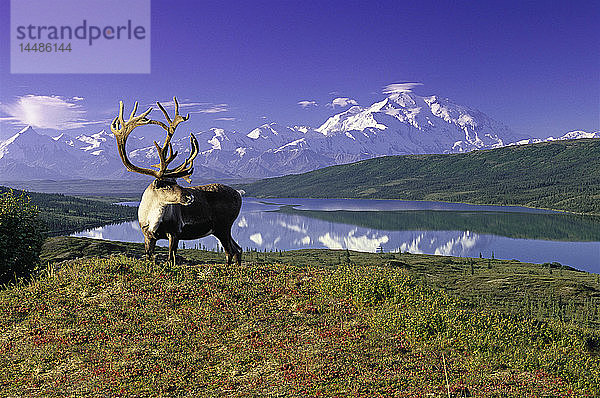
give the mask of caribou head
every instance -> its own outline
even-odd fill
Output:
[[[175,116],[171,119],[163,106],[157,101],[158,106],[164,115],[167,123],[147,118],[151,111],[151,107],[140,115],[135,115],[138,105],[137,101],[127,121],[123,120],[124,106],[121,100],[119,114],[111,123],[111,130],[115,136],[120,157],[127,170],[156,178],[145,190],[138,211],[138,220],[145,239],[146,255],[152,260],[157,239],[169,239],[169,260],[174,266],[179,239],[196,239],[212,234],[220,241],[226,253],[228,265],[234,258],[238,265],[241,264],[241,249],[231,236],[231,228],[240,211],[242,199],[239,193],[234,189],[221,184],[213,184],[191,187],[182,187],[176,183],[176,178],[183,178],[190,184],[193,171],[193,162],[198,154],[198,143],[194,135],[190,134],[191,149],[188,158],[178,166],[171,169],[167,168],[179,153],[173,150],[171,140],[178,125],[189,119],[189,114],[184,117],[179,114],[179,104],[174,96]],[[158,153],[159,163],[148,168],[140,167],[131,163],[127,156],[126,141],[132,131],[137,127],[149,124],[158,125],[166,131],[166,137],[162,146],[154,140],[154,145]]]

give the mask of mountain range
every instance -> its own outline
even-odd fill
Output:
[[[528,138],[516,134],[508,127],[477,110],[437,96],[422,97],[410,92],[393,94],[367,107],[355,106],[332,116],[317,128],[305,126],[282,126],[275,123],[268,123],[254,129],[247,134],[215,128],[196,133],[200,152],[195,161],[194,177],[205,179],[234,178],[259,178],[301,173],[320,168],[388,155],[457,153],[544,141],[584,138],[600,138],[600,132],[571,131],[558,138],[550,137],[546,139]],[[105,130],[89,135],[84,134],[73,137],[64,133],[52,137],[40,134],[28,126],[0,144],[0,181],[10,181],[40,179],[129,179],[141,176],[125,171],[117,152],[113,135]],[[148,167],[158,161],[152,138],[140,128],[130,135],[126,145],[132,163]],[[183,156],[189,152],[189,138],[182,134],[172,140],[173,146]]]

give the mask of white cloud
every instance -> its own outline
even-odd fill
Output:
[[[263,239],[261,233],[255,233],[249,237],[250,240],[260,246],[263,244]]]
[[[234,117],[219,117],[221,118],[217,118],[214,120],[221,121],[234,121],[237,119]]]
[[[307,100],[303,100],[296,103],[299,105],[303,108],[306,108],[314,106],[318,106],[316,102],[316,101]]]
[[[439,247],[435,250],[434,254],[439,255],[454,256],[459,255],[461,256],[470,251],[474,247],[480,239],[478,234],[471,234],[470,231],[465,231],[467,232],[462,233],[460,237],[451,239],[447,242]]]
[[[419,247],[421,243],[421,241],[424,237],[424,233],[415,238],[410,242],[405,242],[400,245],[399,250],[400,251],[405,252],[409,252],[415,254],[420,254],[424,253],[422,249]]]
[[[341,107],[345,107],[349,105],[358,105],[357,101],[353,99],[345,97],[338,97],[333,100],[330,104],[327,104],[327,106],[334,108],[337,106]]]
[[[197,111],[197,113],[214,113],[225,112],[229,110],[228,105],[226,104],[207,104],[207,107],[204,108]],[[191,112],[189,113],[193,113],[195,112]]]
[[[100,123],[87,121],[84,117],[86,113],[82,106],[71,101],[81,101],[78,96],[68,99],[58,96],[33,95],[29,94],[18,98],[14,103],[6,104],[0,104],[0,109],[10,116],[1,118],[1,120],[9,121],[16,124],[30,125],[34,127],[60,130],[80,128],[93,124]]]
[[[384,87],[383,92],[383,94],[395,94],[411,92],[413,88],[424,84],[416,82],[406,82],[404,83],[396,83],[390,84]]]
[[[81,101],[85,99],[83,97],[75,96],[71,98],[73,99],[71,100],[77,101]]]
[[[386,235],[379,236],[374,233],[362,235],[356,235],[357,229],[354,229],[349,232],[347,236],[332,234],[328,232],[324,235],[320,236],[318,239],[323,245],[330,249],[341,249],[346,248],[352,250],[371,252],[376,252],[379,247],[389,241],[389,237]]]
[[[200,102],[187,102],[178,100],[181,115],[182,114],[190,113],[191,114],[204,113],[208,114],[215,113],[225,112],[229,111],[229,105],[224,103],[214,104],[216,103]],[[168,101],[159,101],[162,106],[169,110],[174,110],[174,100]],[[155,103],[147,105],[156,108]]]
[[[85,237],[96,239],[104,239],[104,232],[105,232],[103,227],[99,227],[97,228],[77,233],[76,236]]]
[[[281,221],[279,221],[278,224],[283,227],[289,229],[293,231],[298,232],[305,234],[309,231],[303,226],[293,224],[289,224],[285,222]]]

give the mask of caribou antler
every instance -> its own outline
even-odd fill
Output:
[[[152,111],[151,107],[141,115],[135,116],[138,105],[137,101],[128,120],[124,121],[123,116],[124,106],[121,100],[119,114],[113,121],[111,125],[111,130],[116,137],[118,150],[123,163],[129,171],[150,175],[158,179],[163,178],[183,178],[190,182],[189,176],[193,173],[193,161],[198,153],[198,144],[195,136],[191,133],[191,149],[190,154],[183,164],[173,169],[168,169],[167,166],[174,160],[178,153],[173,151],[171,140],[176,128],[180,123],[189,119],[189,114],[184,117],[179,114],[179,104],[174,96],[175,111],[175,115],[172,120],[162,105],[158,101],[157,104],[163,113],[167,121],[168,125],[160,121],[152,120],[145,117]],[[127,139],[132,130],[139,126],[149,124],[156,124],[163,128],[167,133],[164,144],[161,146],[154,140],[154,144],[158,152],[160,163],[152,166],[159,170],[155,170],[136,166],[129,161],[125,147]]]

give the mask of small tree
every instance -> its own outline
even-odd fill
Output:
[[[3,284],[21,277],[29,277],[39,262],[39,257],[45,236],[45,229],[38,217],[38,209],[30,203],[30,198],[24,194],[17,196],[11,191],[0,194],[0,283]]]
[[[346,249],[345,252],[345,264],[350,265],[351,261],[350,258],[350,254],[348,249]]]

